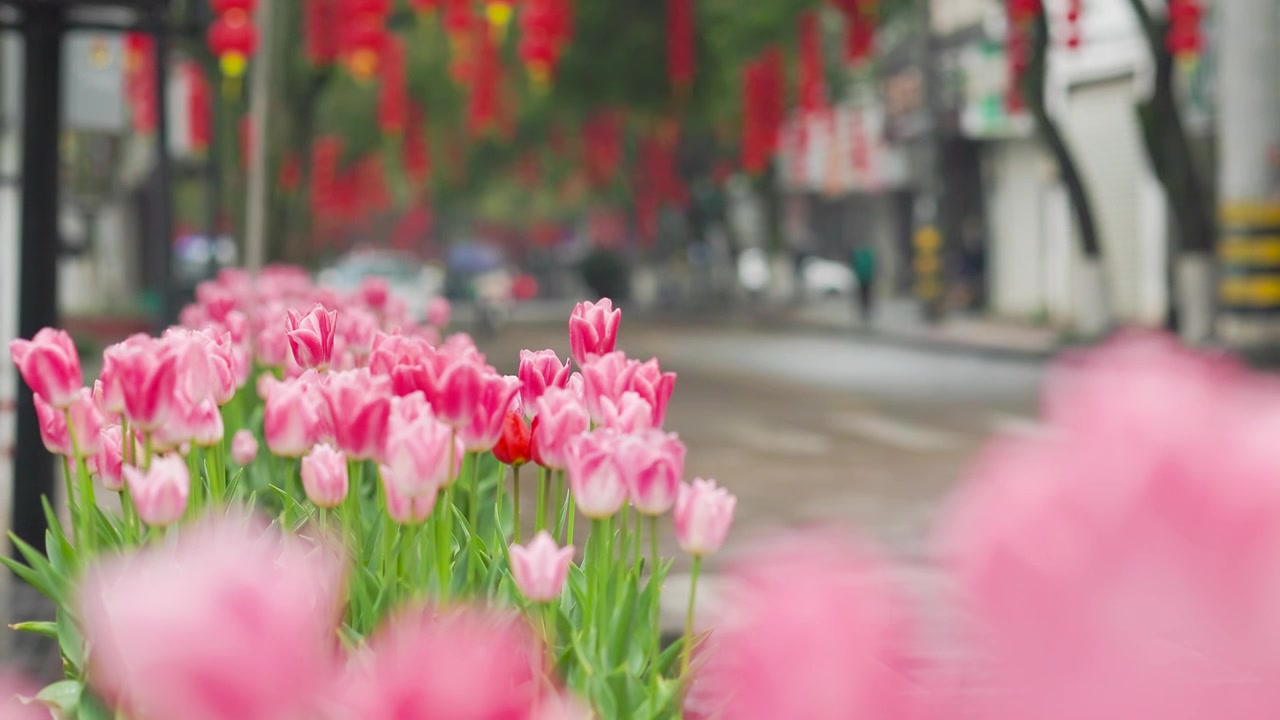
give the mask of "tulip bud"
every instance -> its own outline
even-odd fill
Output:
[[[258,452],[258,443],[252,432],[246,429],[241,429],[234,434],[231,445],[231,455],[235,463],[243,467],[252,463]]]
[[[35,394],[43,396],[49,404],[58,409],[66,408],[72,403],[83,382],[80,360],[73,341],[65,331],[45,328],[36,333],[32,340],[17,339],[10,343],[11,357],[23,378]]]
[[[400,494],[406,497],[415,497],[426,494],[434,494],[448,482],[450,474],[449,462],[451,451],[450,447],[454,440],[452,430],[426,413],[411,422],[393,425],[388,428],[386,442],[382,456],[385,462],[383,475],[390,485],[394,485]],[[454,447],[452,452],[455,462],[464,454]]]
[[[448,327],[451,317],[451,306],[449,302],[446,298],[437,296],[432,298],[428,303],[426,308],[427,322],[434,327],[443,330]]]
[[[618,329],[621,318],[621,310],[613,308],[611,299],[605,298],[596,303],[587,302],[579,303],[572,312],[569,321],[569,332],[572,358],[582,367],[592,356],[612,353],[616,345]]]
[[[46,449],[51,453],[67,457],[74,457],[74,451],[67,428],[65,413],[49,404],[40,394],[35,394],[33,398],[39,424],[41,438]]]
[[[500,462],[513,466],[519,466],[528,462],[531,458],[530,448],[531,440],[531,428],[524,418],[523,413],[515,410],[508,410],[505,417],[502,428],[502,433],[497,444],[493,447],[493,453]]]
[[[569,443],[590,428],[590,422],[587,413],[571,390],[564,388],[549,388],[537,402],[539,409],[533,420],[530,446],[532,459],[543,467],[560,470],[567,468]]]
[[[549,533],[543,529],[528,545],[512,544],[509,548],[511,571],[515,583],[523,595],[532,602],[541,603],[553,601],[561,595],[574,554],[573,546],[559,548]]]
[[[458,436],[468,451],[481,452],[491,450],[500,438],[506,413],[519,389],[521,381],[513,376],[502,376],[495,373],[488,373],[483,379],[470,422],[459,429]]]
[[[335,443],[351,460],[373,460],[382,456],[387,433],[390,413],[390,382],[386,377],[373,375],[366,369],[339,372],[331,376],[324,393],[332,417]]]
[[[607,429],[579,435],[569,443],[567,457],[568,482],[579,510],[584,516],[594,519],[605,519],[617,513],[627,502],[627,489],[617,458],[619,447],[623,436]]]
[[[683,478],[686,450],[685,446],[676,435],[655,431],[650,431],[638,436],[629,436],[623,441],[618,462],[624,473],[631,502],[637,511],[646,515],[662,515],[672,508]]]
[[[615,401],[607,397],[600,397],[601,426],[629,434],[646,432],[654,427],[652,406],[639,394],[633,391],[626,391]]]
[[[102,428],[100,432],[100,450],[96,458],[96,469],[99,478],[106,489],[117,492],[123,489],[123,464],[124,440],[121,425],[110,425]]]
[[[300,473],[304,490],[309,500],[319,508],[333,508],[339,506],[346,497],[349,490],[348,468],[345,455],[328,444],[321,444],[314,447],[301,461]]]
[[[267,446],[273,454],[283,457],[302,457],[318,442],[322,421],[319,404],[323,401],[317,389],[307,383],[296,381],[273,383],[264,403],[263,430]]]
[[[561,363],[554,350],[547,349],[539,351],[521,350],[518,376],[521,381],[521,397],[526,415],[531,419],[537,411],[536,402],[549,387],[566,387],[571,373],[571,367],[569,362]]]
[[[632,389],[634,377],[640,366],[639,362],[627,358],[623,352],[618,351],[594,357],[583,366],[582,374],[585,403],[591,419],[598,424],[604,421],[604,412],[602,398],[609,398],[616,407],[621,401],[622,395]]]
[[[322,304],[316,304],[305,316],[292,308],[286,311],[285,326],[288,346],[294,360],[302,369],[326,369],[333,360],[337,312],[328,310]]]
[[[692,555],[701,556],[713,554],[721,548],[732,522],[737,499],[725,489],[717,486],[715,481],[697,478],[689,485],[680,485],[675,505],[674,522],[676,535],[681,548]]]
[[[185,459],[177,455],[163,455],[152,458],[149,469],[145,472],[133,466],[123,466],[123,473],[139,516],[148,526],[165,527],[178,521],[186,510],[191,481]]]

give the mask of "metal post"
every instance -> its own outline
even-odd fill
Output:
[[[265,263],[268,194],[267,175],[267,137],[270,96],[270,77],[273,48],[271,41],[272,2],[259,3],[256,20],[261,41],[252,70],[250,101],[250,163],[247,187],[247,207],[245,251],[245,266],[251,271],[259,271]]]
[[[19,337],[29,338],[42,328],[58,324],[57,260],[58,256],[59,162],[59,133],[61,122],[61,100],[63,11],[57,7],[32,4],[25,11],[25,55],[24,60],[21,219],[21,276],[19,282]],[[19,539],[36,547],[43,547],[47,526],[41,506],[41,496],[54,496],[54,457],[44,449],[30,388],[20,381],[17,396],[17,428],[14,468],[12,530]]]
[[[1219,290],[1222,312],[1219,320],[1222,339],[1237,345],[1274,344],[1280,341],[1280,264],[1273,260],[1280,231],[1280,176],[1274,163],[1280,144],[1280,86],[1268,80],[1261,70],[1280,64],[1280,7],[1272,0],[1228,0],[1216,3],[1214,11],[1220,19],[1218,30],[1220,61],[1218,66],[1219,102],[1218,154],[1221,213],[1219,252],[1221,271]]]
[[[158,30],[154,35],[154,71],[157,113],[154,137],[156,152],[156,169],[153,177],[155,183],[152,208],[152,230],[156,244],[155,248],[158,273],[156,279],[160,303],[160,326],[164,328],[176,320],[175,291],[173,284],[173,207],[172,168],[170,148],[168,68],[170,39],[164,29],[167,23],[167,10],[161,5],[155,9],[154,21]]]

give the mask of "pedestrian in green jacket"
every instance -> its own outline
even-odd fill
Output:
[[[854,248],[852,255],[852,267],[857,283],[857,289],[858,312],[864,322],[870,322],[872,314],[873,290],[875,271],[875,254],[874,247],[869,244],[862,244]]]

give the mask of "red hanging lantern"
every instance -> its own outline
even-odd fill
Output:
[[[390,190],[387,185],[384,165],[377,154],[368,156],[357,165],[354,174],[360,190],[359,194],[361,209],[374,212],[381,212],[390,208],[392,203]]]
[[[518,50],[519,57],[524,64],[536,89],[544,90],[549,84],[564,48],[572,34],[572,7],[569,0],[526,0],[520,16],[521,38]]]
[[[764,169],[777,151],[784,113],[783,99],[784,95],[783,60],[781,51],[775,47],[768,50],[760,58],[744,67],[743,91],[742,167],[745,172],[758,173]]]
[[[337,29],[338,25],[337,0],[304,0],[304,31],[306,35],[306,54],[309,63],[316,65],[324,65],[332,62],[338,56],[338,46]]]
[[[388,134],[400,133],[405,127],[408,109],[408,100],[404,61],[404,48],[401,39],[393,34],[389,34],[384,45],[380,64],[381,74],[377,113],[379,126],[382,132]]]
[[[210,94],[207,81],[198,63],[188,61],[182,65],[182,71],[188,84],[187,105],[188,135],[191,148],[197,153],[203,153],[208,149],[211,138],[210,113]]]
[[[598,187],[605,185],[615,177],[622,160],[622,119],[617,111],[604,110],[593,114],[584,125],[582,132],[586,155],[585,163],[588,180]]]
[[[680,92],[686,92],[694,80],[695,66],[695,20],[692,0],[667,0],[666,9],[667,35],[667,55],[668,75],[673,86]]]
[[[125,90],[130,107],[133,125],[136,132],[143,135],[149,134],[155,129],[157,117],[157,103],[156,99],[154,41],[149,35],[138,33],[129,33],[125,39]]]
[[[1021,86],[1030,63],[1032,22],[1043,9],[1040,0],[1006,0],[1006,12],[1008,17],[1006,47],[1006,60],[1008,68],[1008,85],[1006,95],[1006,110],[1011,113],[1021,112],[1025,107]]]
[[[1171,0],[1169,7],[1169,21],[1166,46],[1170,53],[1180,60],[1192,59],[1199,54],[1203,45],[1201,26],[1203,10],[1200,0]]]
[[[807,11],[800,16],[799,27],[799,44],[800,60],[799,71],[800,105],[802,109],[809,112],[818,111],[825,107],[827,102],[820,30],[816,11]]]
[[[845,60],[851,64],[858,64],[870,58],[874,50],[876,31],[878,23],[878,0],[831,0],[841,13],[845,22]]]
[[[470,92],[468,108],[468,128],[474,134],[478,135],[493,129],[499,118],[499,82],[500,64],[495,45],[491,36],[484,26],[476,24],[471,44],[476,50],[474,79]]]
[[[239,79],[247,69],[248,60],[257,49],[258,38],[256,28],[246,12],[236,9],[219,16],[209,28],[207,40],[210,49],[219,59],[219,66],[223,75],[232,79]]]
[[[311,151],[312,157],[311,165],[310,190],[311,208],[316,215],[326,218],[330,215],[334,205],[333,201],[338,175],[338,165],[343,151],[342,140],[336,136],[325,136],[314,140]]]
[[[380,62],[388,37],[385,24],[391,9],[390,0],[341,0],[340,11],[343,21],[339,41],[339,49],[350,72],[360,81],[369,81],[378,71]]]

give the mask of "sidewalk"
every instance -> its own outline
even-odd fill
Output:
[[[1069,345],[1067,340],[1054,329],[972,314],[954,314],[932,324],[926,320],[915,302],[908,300],[893,300],[880,304],[870,327],[856,319],[851,302],[840,300],[816,300],[798,307],[765,309],[753,312],[753,320],[765,326],[845,332],[885,342],[939,350],[1040,361],[1052,356]]]

